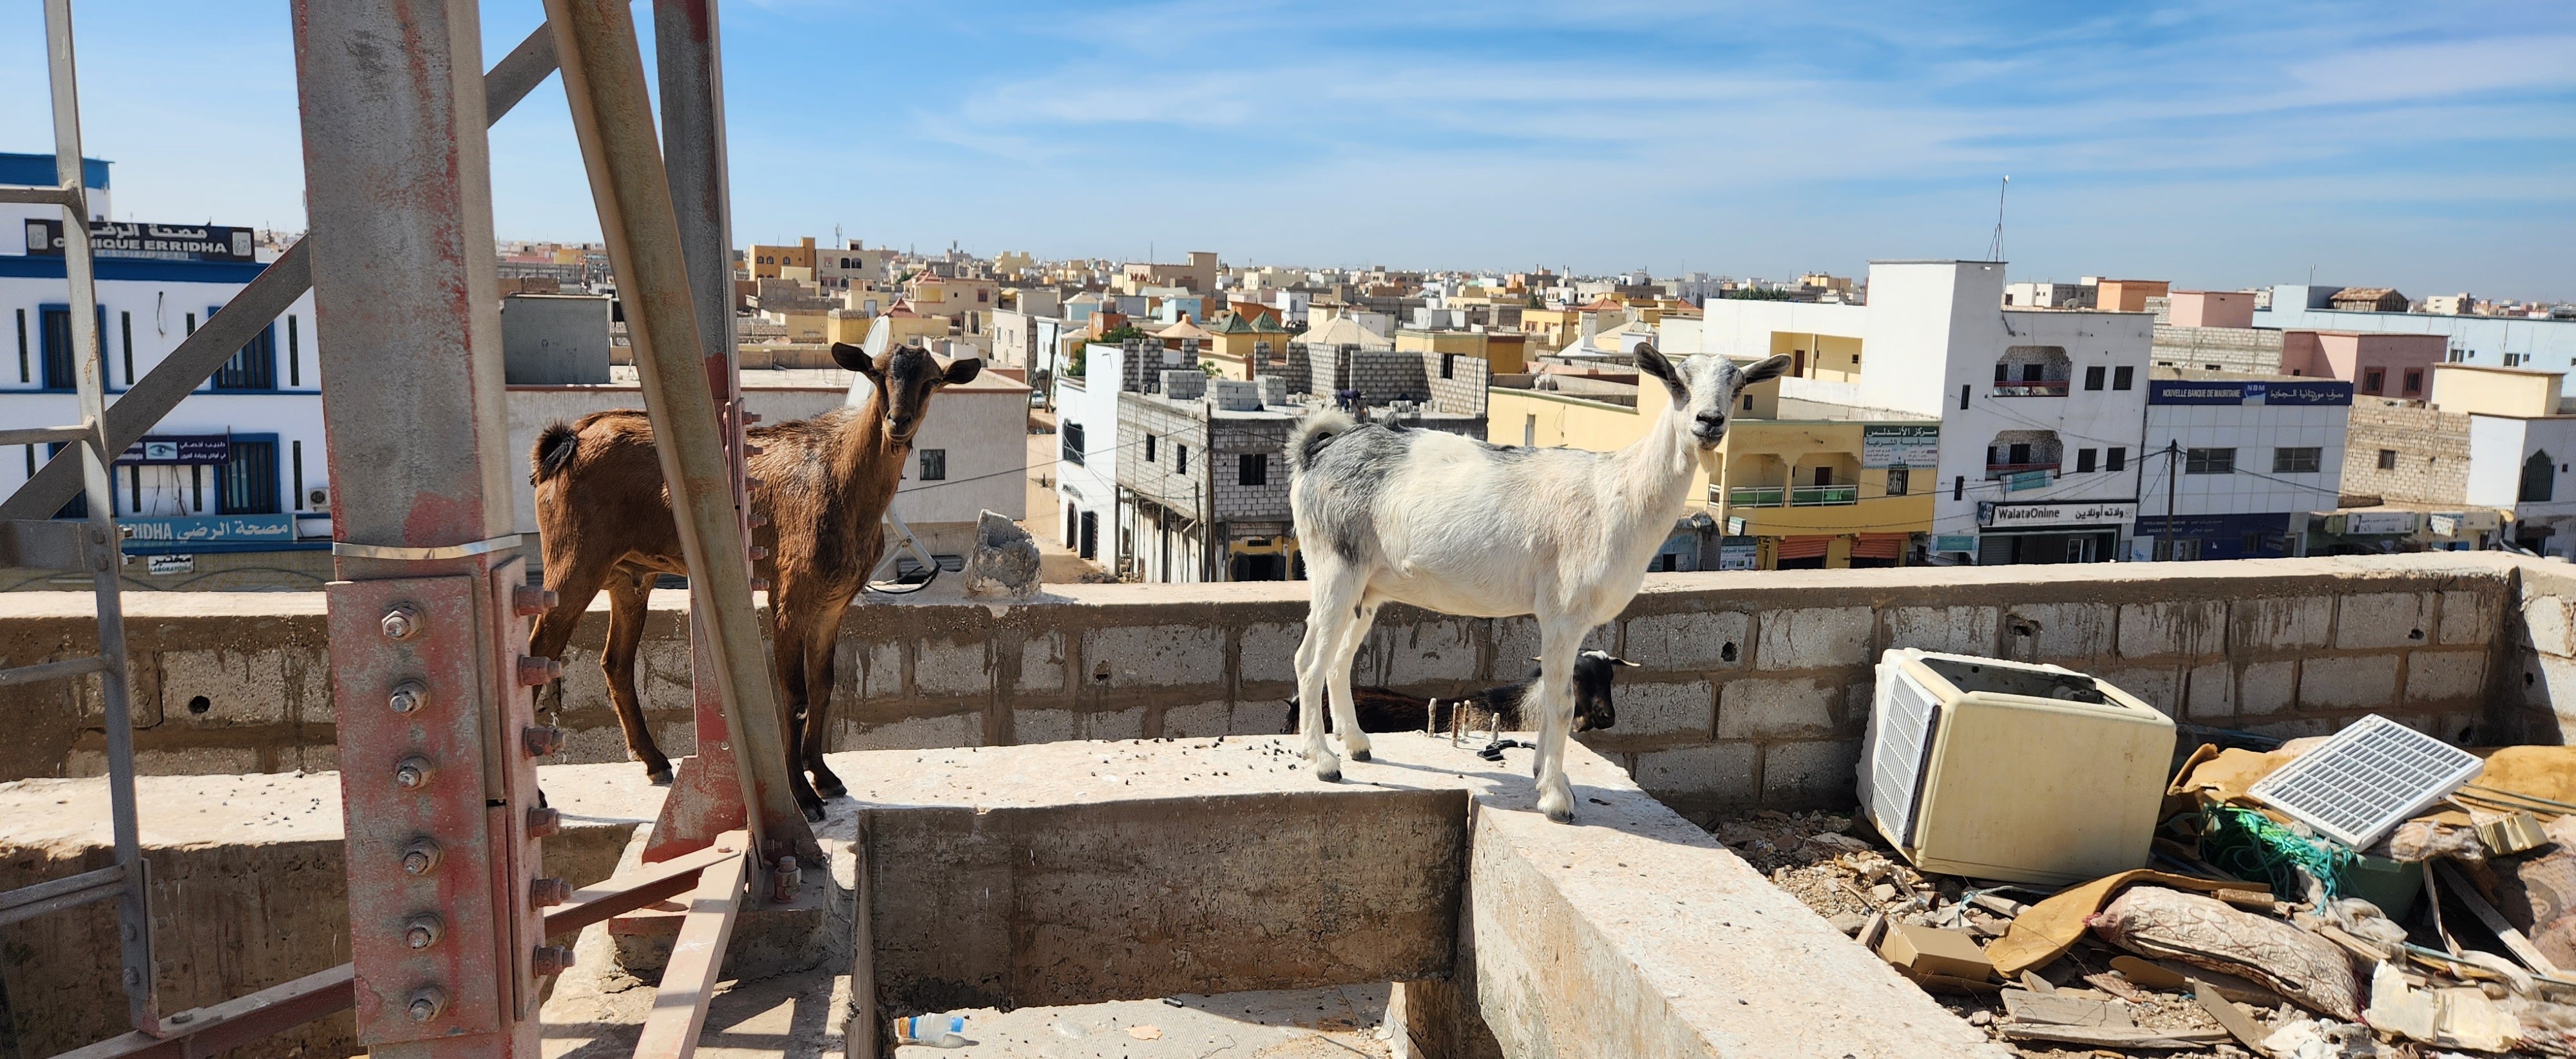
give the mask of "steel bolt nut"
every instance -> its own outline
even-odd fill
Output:
[[[523,686],[541,686],[561,676],[562,670],[561,663],[555,659],[536,656],[521,656],[517,663],[517,680]]]
[[[398,786],[408,789],[417,789],[427,783],[433,771],[433,765],[425,758],[415,755],[401,759],[395,770],[394,779]]]
[[[527,753],[534,757],[544,757],[552,755],[560,751],[565,741],[565,734],[561,728],[549,726],[533,725],[523,728],[522,743]]]
[[[522,585],[514,588],[512,596],[513,611],[517,616],[526,617],[538,616],[551,610],[557,605],[559,598],[556,592],[539,587]]]
[[[405,681],[393,689],[389,697],[388,704],[392,711],[399,714],[409,714],[425,706],[427,702],[428,690],[424,685],[416,681]]]
[[[541,838],[551,836],[561,832],[562,826],[560,810],[546,807],[530,807],[526,813],[526,834],[532,838]]]
[[[407,1012],[411,1021],[418,1023],[428,1022],[438,1017],[447,1004],[447,997],[444,991],[434,986],[421,988],[413,993],[407,1005]]]
[[[753,545],[748,548],[748,554],[751,559],[756,560],[767,559],[771,553],[769,548],[758,545]]]
[[[382,618],[381,627],[385,637],[396,640],[407,640],[418,632],[419,617],[416,611],[408,605],[398,605],[387,612]]]
[[[435,841],[424,838],[416,840],[405,849],[401,860],[402,870],[407,874],[417,876],[426,874],[437,866],[441,856],[441,849]]]
[[[550,907],[563,904],[570,900],[572,889],[568,882],[560,878],[542,878],[531,881],[531,900],[538,907]]]
[[[435,915],[424,913],[413,917],[407,922],[404,935],[407,946],[416,950],[425,949],[437,943],[443,935],[443,921]]]
[[[572,967],[574,957],[572,949],[564,946],[536,946],[532,953],[531,972],[540,977],[559,975]]]

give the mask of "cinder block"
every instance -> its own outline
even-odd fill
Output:
[[[1949,653],[1991,656],[1996,650],[1996,636],[2001,609],[1990,606],[1924,607],[1895,607],[1887,612],[1888,648],[1915,648]]]
[[[2274,721],[2247,726],[2244,730],[2258,735],[2285,740],[2330,735],[2341,726],[2332,718],[2308,717]]]
[[[2073,602],[2019,605],[2009,608],[2004,618],[2004,637],[2007,654],[2029,660],[2056,664],[2080,671],[2090,671],[2096,660],[2112,651],[2115,613],[2109,604]]]
[[[166,650],[161,653],[164,722],[194,727],[228,727],[282,723],[289,719],[284,653],[279,650],[214,650]]]
[[[2424,593],[2372,593],[2341,597],[2335,644],[2339,649],[2365,649],[2409,646],[2426,642],[2429,596]]]
[[[1751,633],[1751,617],[1743,612],[1721,611],[1650,615],[1627,619],[1622,656],[1650,670],[1694,672],[1738,668],[1744,664]]]
[[[2288,660],[2247,662],[2236,668],[2237,703],[2240,716],[2256,716],[2269,715],[2290,709],[2297,701],[2299,662]]]
[[[2396,701],[2399,655],[2390,654],[2329,658],[2310,658],[2302,663],[2299,685],[2299,703],[2302,709],[2373,709],[2385,707]]]
[[[951,748],[983,746],[984,714],[977,711],[932,717],[907,718],[883,723],[867,724],[852,720],[839,722],[830,741],[830,751]]]
[[[1100,628],[1085,633],[1083,659],[1093,683],[1113,688],[1147,686],[1203,686],[1219,684],[1224,680],[1224,631],[1220,626],[1165,625]]]
[[[1612,691],[1617,724],[1604,734],[1616,737],[1642,737],[1685,734],[1705,739],[1710,730],[1716,696],[1710,684],[1704,680],[1681,683],[1616,682]]]
[[[2226,662],[2215,662],[2194,667],[2185,676],[2187,716],[2193,721],[2218,721],[2235,717],[2236,709],[2233,681],[2234,666]]]
[[[2226,603],[2221,601],[2127,603],[2119,608],[2117,644],[2121,657],[2136,659],[2181,655],[2192,656],[2217,654],[2225,649]]]
[[[1765,751],[1763,773],[1763,803],[1777,805],[1837,805],[1850,803],[1856,796],[1856,764],[1861,746],[1855,739],[1771,745]]]
[[[1062,692],[1065,686],[1065,670],[1067,663],[1064,635],[1051,632],[1031,636],[1022,643],[1020,654],[1020,668],[1015,690],[1022,693]]]
[[[901,697],[904,693],[902,668],[905,642],[892,639],[864,639],[845,635],[836,645],[835,668],[836,699],[843,702],[877,700]]]
[[[2419,651],[2407,656],[2404,702],[2413,708],[2482,698],[2487,656],[2484,651],[2457,651],[2443,652]]]
[[[1495,619],[1493,624],[1496,647],[1494,671],[1489,675],[1498,681],[1516,679],[1526,673],[1531,659],[1540,653],[1541,639],[1535,620],[1527,617]],[[1616,621],[1588,630],[1578,650],[1610,650],[1615,647]]]
[[[2521,660],[2522,672],[2520,679],[2523,701],[2526,706],[2552,709],[2560,718],[2576,718],[2576,659],[2550,655],[2528,655]]]
[[[2493,640],[2503,604],[2495,594],[2461,590],[2441,592],[2441,617],[2437,634],[2440,643],[2447,645],[2483,645]]]
[[[2177,671],[2167,667],[2141,667],[2094,674],[2169,716],[2180,716]]]
[[[1114,740],[1139,738],[1141,733],[1144,708],[1138,707],[1120,711],[1078,711],[1053,709],[1021,710],[1014,713],[1014,738],[1019,745],[1072,740]]]
[[[1749,804],[1757,798],[1756,767],[1760,748],[1748,743],[1723,743],[1688,746],[1639,753],[1634,775],[1639,786],[1661,799],[1703,801],[1724,804]]]
[[[1834,706],[1845,695],[1842,681],[1822,678],[1795,679],[1739,679],[1724,683],[1719,694],[1717,737],[1723,740],[1746,739],[1774,740],[1831,736],[1835,729]]]
[[[1182,706],[1167,707],[1163,713],[1162,730],[1164,736],[1174,738],[1212,737],[1234,733],[1232,704],[1223,700],[1213,700]],[[1015,725],[1026,725],[1026,715],[1035,711],[1021,711]],[[1023,734],[1021,742],[1030,741]]]
[[[1866,607],[1812,608],[1764,612],[1759,619],[1759,647],[1756,661],[1759,668],[1771,670],[1807,669],[1868,664],[1871,660],[1869,649],[1874,625],[1872,611]]]
[[[136,773],[143,775],[234,775],[260,772],[258,751],[250,748],[202,748],[138,749],[132,754]]]
[[[927,638],[916,642],[914,684],[919,693],[926,695],[989,695],[994,688],[987,640],[958,641]]]
[[[2239,599],[2230,605],[2230,642],[2242,657],[2274,656],[2299,649],[2325,647],[2335,611],[2332,599],[2325,597]]]
[[[2521,609],[2525,634],[2532,649],[2543,654],[2564,657],[2576,656],[2576,621],[2571,621],[2567,598],[2557,596],[2538,596],[2524,600]]]
[[[1244,683],[1291,682],[1295,680],[1295,654],[1303,639],[1305,627],[1303,622],[1257,623],[1245,626],[1240,633],[1237,664],[1239,677]]]
[[[1405,686],[1437,681],[1472,681],[1477,675],[1478,660],[1472,624],[1468,619],[1432,619],[1410,624],[1390,625],[1381,620],[1364,644],[1354,671],[1358,674],[1375,674],[1375,682],[1387,686]]]

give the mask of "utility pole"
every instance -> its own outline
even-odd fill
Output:
[[[2169,441],[2167,454],[2168,460],[2168,508],[2164,522],[2162,550],[2167,560],[2174,560],[2174,529],[2176,488],[2178,484],[2177,470],[2180,453],[2177,439]]]

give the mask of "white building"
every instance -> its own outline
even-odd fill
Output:
[[[113,467],[117,515],[133,532],[128,554],[158,556],[129,566],[139,587],[318,587],[330,577],[328,481],[311,295],[307,293],[173,410]],[[146,224],[101,225],[93,229],[98,320],[110,401],[148,373],[262,270],[249,228]],[[0,326],[9,326],[14,362],[0,368],[0,423],[29,426],[78,422],[69,297],[58,212],[48,207],[0,206],[10,221],[0,229]],[[0,154],[0,186],[54,186],[52,155]],[[51,454],[23,445],[0,461],[0,494],[19,487]],[[106,215],[107,163],[87,166],[94,213]]]
[[[1117,470],[1121,381],[1127,370],[1124,351],[1116,344],[1090,343],[1084,349],[1082,372],[1060,371],[1054,379],[1059,448],[1055,479],[1056,503],[1063,508],[1062,543],[1079,556],[1108,568],[1120,552],[1104,535],[1121,525]]]
[[[2252,326],[2271,329],[2438,334],[2449,340],[2449,362],[2491,367],[2522,368],[2562,372],[2576,369],[2576,320],[2513,317],[2336,310],[2330,300],[2342,287],[2334,285],[2284,284],[2269,288],[2268,302],[2257,307]]]
[[[2354,385],[2332,380],[2191,373],[2186,379],[2169,371],[2149,384],[2144,446],[2139,455],[2140,506],[2128,557],[2138,561],[2276,557],[2300,554],[2306,512],[2332,508],[2338,497]]]
[[[1028,385],[996,371],[983,371],[966,384],[945,386],[931,399],[891,507],[927,549],[940,556],[971,555],[977,522],[985,509],[1019,522],[1027,517]],[[846,394],[847,405],[864,406],[874,389],[865,376],[857,376]]]

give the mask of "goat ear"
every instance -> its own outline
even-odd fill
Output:
[[[855,371],[873,380],[881,380],[881,376],[871,358],[861,346],[836,342],[831,345],[830,351],[835,362],[845,369]]]
[[[1635,354],[1639,367],[1642,371],[1659,379],[1678,398],[1688,390],[1674,364],[1650,343],[1641,343],[1636,349]]]
[[[1741,379],[1744,386],[1778,377],[1786,373],[1791,364],[1791,357],[1785,354],[1772,356],[1743,371]]]
[[[957,385],[966,383],[977,377],[983,364],[979,358],[966,358],[953,361],[946,370],[943,377],[943,383],[950,385]]]

